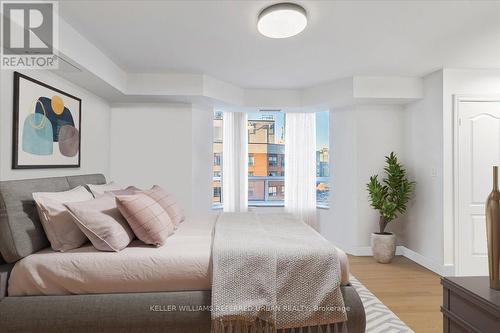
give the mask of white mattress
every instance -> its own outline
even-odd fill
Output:
[[[136,240],[130,246],[119,252],[98,252],[91,244],[62,253],[46,249],[20,260],[14,267],[10,277],[8,290],[9,296],[89,294],[200,290],[210,290],[210,259],[212,230],[217,216],[213,215],[202,218],[190,218],[180,225],[175,234],[168,238],[167,243],[162,247],[156,248],[145,245]],[[349,270],[347,257],[343,251],[339,250],[342,276],[342,284],[348,284]]]

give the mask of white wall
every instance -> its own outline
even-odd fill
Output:
[[[191,145],[192,141],[191,130],[192,115],[190,106],[178,105],[133,104],[125,106],[112,107],[111,140],[111,152],[110,173],[111,179],[123,185],[133,185],[143,188],[148,188],[155,184],[162,186],[176,195],[186,210],[190,211],[191,207]]]
[[[45,70],[33,71],[20,71],[22,73],[82,99],[82,118],[81,131],[82,135],[81,150],[81,168],[18,170],[11,170],[12,154],[13,101],[13,71],[7,70],[0,70],[0,180],[47,177],[94,173],[102,173],[107,176],[109,172],[109,147],[110,107],[106,101],[60,77],[49,71]]]
[[[454,186],[453,182],[454,172],[453,160],[454,156],[453,127],[454,120],[453,100],[455,95],[483,96],[500,95],[500,70],[475,70],[445,69],[432,73],[424,78],[424,96],[422,100],[409,105],[405,108],[406,118],[406,149],[410,174],[417,180],[416,197],[408,212],[405,227],[405,246],[419,255],[428,264],[439,269],[442,274],[450,275],[455,273],[454,268],[456,257],[454,203]]]
[[[401,106],[395,105],[360,105],[346,109],[331,111],[331,134],[330,138],[332,174],[331,199],[330,210],[320,210],[320,229],[322,234],[338,246],[353,254],[361,254],[366,252],[366,248],[370,246],[370,234],[378,229],[378,214],[369,205],[366,189],[366,184],[372,174],[382,174],[385,161],[384,157],[394,150],[404,163],[404,146],[403,137],[404,113]],[[387,229],[401,236],[401,229],[396,219]]]
[[[193,105],[192,110],[192,145],[191,149],[192,153],[192,198],[193,212],[198,214],[208,212],[212,210],[212,198],[213,194],[212,183],[213,171],[212,167],[213,163],[213,108]]]
[[[398,156],[401,163],[405,164],[404,143],[403,139],[404,125],[404,112],[402,107],[398,105],[377,105],[371,106],[367,105],[365,106],[358,106],[356,110],[358,122],[357,129],[357,139],[358,155],[357,160],[358,196],[359,242],[358,246],[370,246],[370,233],[379,230],[379,215],[369,204],[366,186],[370,176],[378,173],[383,178],[383,169],[385,165],[385,156],[394,151]],[[388,231],[395,232],[400,243],[403,236],[399,219],[397,219],[389,224]]]
[[[453,131],[453,95],[480,96],[494,96],[498,97],[500,94],[500,70],[473,70],[451,69],[444,69],[443,73],[443,128],[443,203],[444,209],[443,213],[444,247],[444,252],[443,256],[445,265],[452,265],[455,261],[454,228],[455,220],[453,212]]]
[[[442,266],[443,260],[443,172],[442,168],[443,162],[443,145],[442,132],[443,124],[442,113],[443,75],[441,70],[427,76],[424,80],[424,96],[422,100],[409,105],[405,109],[405,157],[410,176],[417,182],[414,199],[410,203],[403,226],[405,236],[403,240],[404,245],[411,250],[425,257],[436,265]]]
[[[162,186],[177,197],[188,214],[200,213],[209,211],[211,203],[212,129],[212,120],[213,114],[210,110],[185,104],[141,104],[116,105],[112,109],[110,178],[123,185],[135,185],[141,188],[147,188],[155,184]]]
[[[335,111],[330,111],[330,152],[331,178],[330,195],[329,199],[330,203],[329,209],[323,209],[319,210],[319,224],[321,234],[337,246],[347,251],[355,247],[357,243],[358,231],[358,218],[357,183],[357,173],[355,172],[357,163],[356,142],[357,135],[356,128],[356,120],[354,107]]]

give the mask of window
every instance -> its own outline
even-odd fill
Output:
[[[222,169],[223,149],[222,145],[223,135],[223,121],[222,112],[215,112],[214,115],[213,125],[214,129],[213,148],[213,178],[212,182],[213,190],[213,196],[212,201],[214,207],[221,207],[223,201],[222,176]]]
[[[268,155],[268,166],[271,167],[277,167],[278,163],[278,157],[275,155]]]
[[[213,188],[213,203],[214,205],[219,204],[219,206],[222,202],[222,194],[221,187],[219,186]]]
[[[222,153],[214,153],[214,166],[221,166],[221,161]]]
[[[254,166],[255,164],[255,160],[253,154],[249,154],[248,159],[248,165],[250,166]]]
[[[248,114],[248,198],[250,206],[278,206],[284,204],[285,146],[285,114],[280,112],[256,112]],[[316,159],[316,198],[318,207],[328,207],[330,166],[329,161],[329,111],[316,113],[316,136],[317,140]],[[223,158],[222,145],[223,135],[222,131],[223,125],[223,117],[221,112],[214,112],[214,133],[213,150],[214,154],[213,179],[214,195],[213,199],[214,207],[220,207],[223,201],[222,174],[222,162]]]
[[[273,186],[271,187],[269,187],[268,194],[271,197],[276,197],[277,195],[277,187]]]
[[[214,197],[220,197],[221,195],[221,188],[219,187],[214,187]]]
[[[282,204],[284,200],[284,186],[282,181],[269,181],[268,184],[269,188],[268,192],[268,196],[267,200],[272,203],[280,203]]]
[[[249,156],[252,156],[252,165],[249,158],[249,168],[248,179],[249,187],[248,198],[250,206],[267,206],[274,205],[278,206],[284,204],[284,177],[281,175],[284,170],[284,148],[285,114],[281,112],[256,112],[252,113],[248,113],[248,146]]]
[[[317,144],[316,155],[316,199],[318,207],[328,207],[329,203],[329,192],[330,188],[329,183],[330,170],[329,157],[329,112],[316,112],[316,140]]]

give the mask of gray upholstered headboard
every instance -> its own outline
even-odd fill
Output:
[[[79,185],[92,184],[102,184],[106,183],[105,177],[101,174],[84,175],[63,177],[5,181],[0,182],[0,252],[3,258],[6,262],[11,263],[49,246],[49,243],[39,219],[35,203],[32,197],[32,192],[50,192],[67,191]]]

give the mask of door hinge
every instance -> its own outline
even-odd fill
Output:
[[[462,118],[459,118],[458,121],[458,125],[461,126],[462,124]]]

